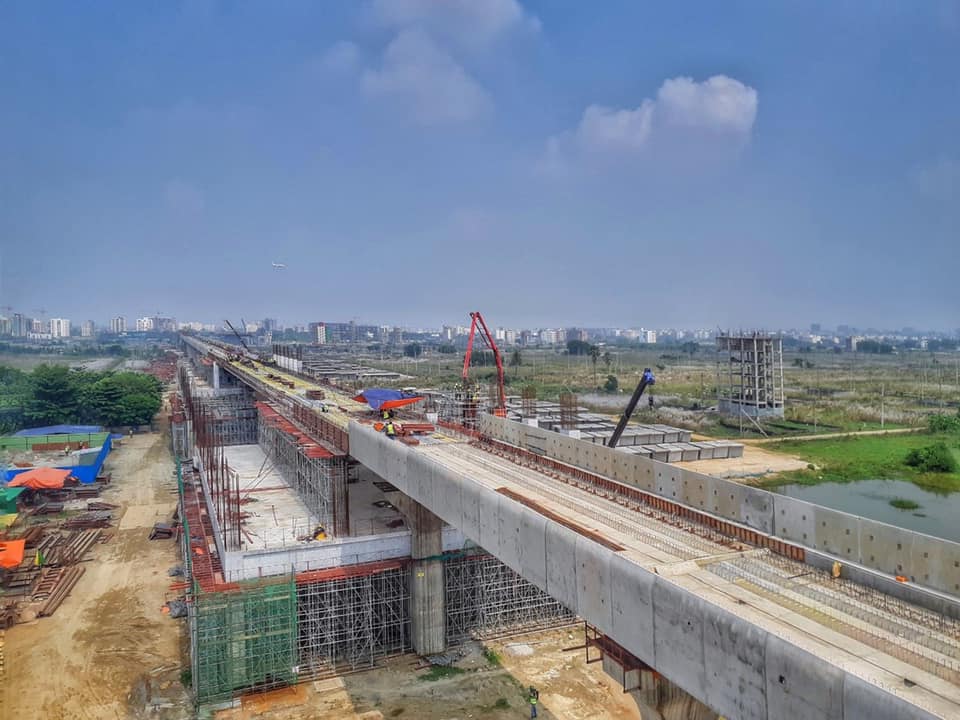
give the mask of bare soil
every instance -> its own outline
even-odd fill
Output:
[[[766,450],[758,446],[745,443],[743,457],[690,461],[677,464],[678,466],[716,477],[720,477],[748,484],[777,473],[806,468],[808,463],[795,456]]]
[[[246,698],[238,707],[216,713],[217,720],[292,720],[296,719],[331,720],[375,720],[397,718],[404,720],[465,720],[471,718],[502,720],[530,717],[525,688],[533,684],[540,692],[538,717],[548,720],[640,720],[639,712],[631,697],[601,671],[600,663],[587,664],[584,650],[563,650],[583,643],[582,629],[570,627],[501,640],[466,644],[455,666],[460,672],[435,680],[425,680],[431,671],[417,668],[418,659],[409,655],[393,659],[382,668]],[[483,652],[484,647],[496,654],[494,661]]]
[[[106,720],[148,717],[173,719],[192,717],[192,709],[180,682],[182,620],[173,620],[160,611],[165,602],[173,597],[168,569],[178,563],[175,540],[147,540],[153,522],[169,521],[176,503],[174,465],[168,446],[168,433],[140,434],[128,439],[108,457],[107,468],[114,476],[110,487],[101,495],[104,501],[122,505],[115,513],[115,535],[105,544],[95,545],[78,584],[52,617],[16,626],[6,633],[6,709],[8,717],[53,720]]]

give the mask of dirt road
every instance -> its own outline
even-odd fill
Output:
[[[54,616],[16,626],[6,633],[6,707],[9,718],[55,720],[108,720],[145,717],[148,699],[161,706],[154,718],[189,718],[192,714],[180,684],[181,620],[174,620],[161,613],[162,604],[170,597],[168,569],[177,563],[174,540],[149,541],[147,537],[154,522],[169,520],[176,503],[174,470],[165,432],[130,437],[108,457],[107,468],[114,475],[111,487],[102,494],[102,500],[121,505],[113,517],[120,519],[109,542],[94,547],[84,575]]]
[[[861,436],[895,434],[901,434],[921,432],[927,431],[925,427],[919,427],[915,428],[898,428],[886,430],[870,430],[830,433],[826,434],[806,435],[783,437],[757,438],[743,439],[739,441],[751,445],[758,445],[774,443],[786,441],[811,441],[836,438]]]

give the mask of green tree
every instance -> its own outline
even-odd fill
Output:
[[[30,393],[24,407],[24,416],[27,422],[40,425],[49,425],[73,421],[77,417],[78,405],[77,390],[68,367],[60,366],[40,365],[32,372]]]
[[[446,344],[442,344],[438,346],[437,351],[442,354],[456,354],[456,349],[454,345],[448,343]]]
[[[420,357],[422,353],[422,348],[420,344],[413,342],[415,343],[410,343],[404,346],[404,355],[408,357],[414,357],[412,358]]]
[[[593,368],[594,378],[594,386],[597,387],[597,362],[601,355],[599,347],[595,345],[591,345],[589,352],[590,357]]]
[[[691,341],[689,341],[682,344],[680,348],[682,352],[687,354],[692,357],[694,355],[698,352],[700,347],[698,343]]]
[[[608,351],[603,353],[602,358],[603,361],[607,370],[609,370],[612,364],[613,358],[610,352]]]
[[[511,354],[510,362],[509,363],[511,367],[518,367],[522,365],[522,357],[521,352],[519,348],[515,348]]]
[[[614,393],[618,391],[619,385],[617,377],[613,375],[608,375],[606,381],[604,385],[604,389],[608,392]]]
[[[591,350],[594,346],[588,342],[574,339],[567,342],[567,352],[571,355],[584,356],[590,354]]]

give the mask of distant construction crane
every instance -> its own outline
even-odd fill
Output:
[[[504,371],[501,353],[480,312],[476,311],[470,313],[471,323],[462,374],[462,379],[465,392],[470,383],[468,373],[471,360],[474,340],[478,326],[481,331],[481,337],[483,341],[493,354],[497,370],[497,402],[494,408],[494,415],[501,417],[506,417],[506,402],[504,386]]]

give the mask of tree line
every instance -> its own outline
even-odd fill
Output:
[[[40,365],[30,373],[7,367],[0,368],[0,432],[9,433],[24,427],[74,423],[112,426],[141,425],[150,423],[162,405],[162,382],[150,375],[134,372],[96,371],[73,369],[63,366]]]

